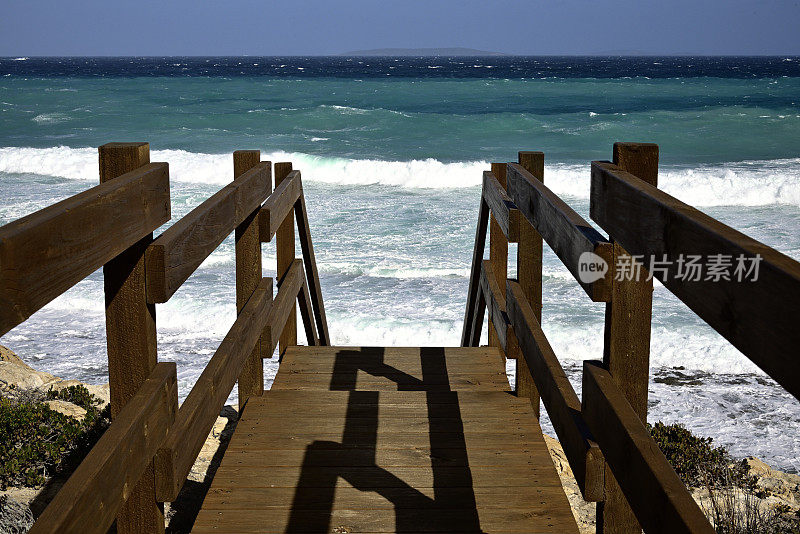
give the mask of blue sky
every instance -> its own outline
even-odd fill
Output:
[[[0,56],[33,55],[320,55],[375,48],[464,47],[518,54],[566,54],[642,53],[653,54],[752,54],[800,55],[800,0],[677,0],[624,0],[620,1],[562,0],[535,1],[413,0],[385,1],[342,0],[336,1],[306,0],[264,2],[237,0],[211,2],[203,0],[76,1],[3,0],[0,6]]]

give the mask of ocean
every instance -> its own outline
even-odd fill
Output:
[[[589,160],[610,158],[614,141],[646,141],[660,144],[660,188],[795,259],[800,259],[800,57],[509,57],[432,58],[327,57],[141,58],[0,58],[0,225],[97,184],[97,146],[110,141],[149,141],[152,161],[169,161],[174,222],[232,179],[232,150],[260,148],[263,160],[291,161],[302,173],[331,336],[340,345],[459,345],[480,193],[481,173],[493,161],[514,161],[519,150],[545,151],[545,183],[588,219]],[[649,421],[679,422],[741,456],[754,455],[784,470],[800,471],[800,404],[657,283],[654,291]],[[92,383],[106,382],[102,274],[99,270],[0,339],[36,369]],[[213,253],[167,304],[157,306],[159,359],[177,362],[181,399],[185,396],[235,318],[234,259],[232,237]],[[545,251],[543,328],[580,396],[581,360],[602,358],[603,304],[592,303],[553,254]],[[264,245],[265,275],[274,276],[274,244]],[[274,358],[265,364],[268,387],[278,365]]]

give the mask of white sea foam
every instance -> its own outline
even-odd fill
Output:
[[[659,187],[687,203],[698,206],[734,205],[757,206],[778,204],[800,206],[800,158],[730,163],[714,165],[663,166],[659,176]],[[273,161],[291,161],[302,171],[304,180],[347,185],[381,185],[411,188],[460,188],[480,186],[483,171],[490,167],[487,161],[472,161],[447,163],[434,159],[399,161],[335,158],[298,153],[265,152],[261,158]],[[0,147],[0,172],[41,174],[72,179],[97,180],[97,153],[95,148],[71,148],[62,146],[48,148]],[[167,161],[170,165],[170,179],[175,182],[222,184],[230,181],[230,155],[197,153],[180,150],[155,150],[151,152],[151,161]],[[590,191],[590,165],[556,164],[545,166],[546,184],[557,194],[587,199]]]
[[[37,115],[30,120],[40,124],[55,124],[67,121],[70,119],[66,114],[60,113],[49,113],[45,114],[41,114]]]

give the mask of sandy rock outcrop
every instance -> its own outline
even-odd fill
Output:
[[[579,528],[581,534],[594,534],[596,521],[596,504],[584,501],[566,456],[558,440],[544,433],[544,438],[554,464],[561,480],[562,485],[569,502]]]
[[[12,351],[6,347],[0,346],[0,391],[5,391],[12,388],[23,389],[43,389],[46,391],[48,387],[62,380],[46,372],[37,371],[26,364]]]
[[[749,467],[748,473],[756,479],[757,496],[746,497],[741,490],[734,490],[739,507],[743,507],[744,500],[749,498],[753,502],[765,513],[783,506],[790,511],[781,520],[791,521],[794,514],[800,515],[800,475],[782,472],[774,469],[764,462],[754,457],[749,457],[742,461]],[[570,504],[581,534],[594,534],[596,521],[596,504],[584,502],[567,459],[559,442],[546,434],[544,438]],[[704,488],[690,488],[691,494],[700,507],[707,513],[713,508],[708,490]]]
[[[753,457],[749,457],[744,460],[749,469],[749,474],[753,475],[757,477],[757,487],[767,495],[772,496],[781,501],[781,503],[793,509],[800,509],[800,475],[782,472],[774,469],[759,459]]]
[[[70,402],[58,399],[43,401],[53,410],[67,416],[80,420],[84,418],[87,412],[85,409]]]

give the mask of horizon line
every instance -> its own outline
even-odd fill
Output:
[[[779,58],[783,57],[800,58],[800,52],[796,53],[776,54],[741,54],[673,53],[659,54],[653,53],[631,54],[598,53],[588,54],[523,54],[503,53],[481,54],[458,54],[454,55],[446,54],[433,55],[393,54],[382,55],[370,54],[350,54],[346,53],[330,54],[214,54],[207,55],[201,54],[170,54],[152,55],[108,54],[30,55],[20,54],[0,55],[0,59],[7,59],[18,60],[22,58],[30,59],[71,58],[217,58],[262,57],[293,57],[306,58],[351,57],[432,58],[455,57],[490,57],[494,58],[505,57],[606,57],[641,58],[653,57],[664,58],[722,57],[758,57]]]

